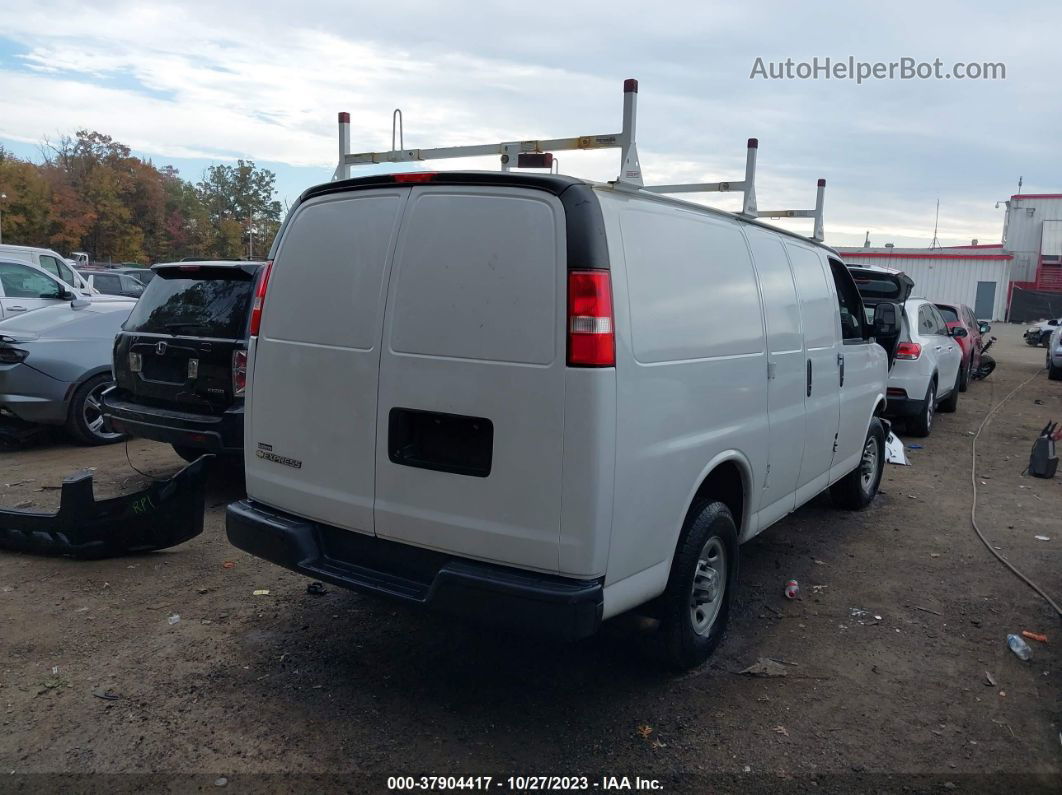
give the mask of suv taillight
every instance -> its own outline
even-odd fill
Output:
[[[900,342],[897,348],[895,356],[896,359],[911,360],[915,360],[919,358],[922,347],[920,344],[911,342]]]
[[[568,365],[580,367],[615,367],[615,341],[610,272],[606,270],[576,270],[569,272],[568,289]]]
[[[232,363],[232,374],[234,395],[239,396],[244,394],[246,388],[247,372],[247,352],[244,350],[237,350],[233,352]]]
[[[260,328],[262,313],[273,261],[266,262],[266,264],[257,285],[251,312],[249,332],[251,336],[258,336]]]

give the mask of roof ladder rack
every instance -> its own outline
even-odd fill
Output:
[[[686,183],[652,186],[646,186],[645,190],[656,193],[738,192],[744,193],[741,214],[754,218],[757,217],[755,186],[755,176],[758,147],[758,138],[749,138],[747,144],[745,179],[740,181],[709,183]]]
[[[814,218],[814,226],[812,239],[820,242],[824,240],[824,228],[823,217],[826,180],[821,177],[817,182],[817,187],[815,207],[809,210],[792,210],[760,211],[757,216],[769,218]]]
[[[550,139],[517,141],[465,146],[442,147],[427,149],[404,149],[401,111],[397,109],[393,112],[391,149],[387,151],[350,153],[350,115],[344,111],[338,114],[338,164],[333,175],[333,180],[350,179],[352,167],[372,164],[414,162],[468,157],[499,156],[501,170],[506,172],[514,168],[552,168],[555,162],[552,151],[608,149],[621,149],[620,173],[613,184],[621,188],[661,194],[714,192],[741,192],[743,196],[741,215],[750,218],[814,218],[813,240],[822,241],[825,179],[818,180],[815,208],[810,210],[758,211],[755,184],[758,143],[756,138],[748,139],[744,180],[730,182],[696,183],[644,186],[636,142],[638,80],[626,79],[623,85],[622,130],[617,133]]]
[[[396,110],[393,118],[391,151],[350,153],[350,115],[345,112],[338,113],[339,141],[339,160],[332,179],[348,179],[353,166],[386,163],[395,163],[496,155],[500,156],[502,171],[509,171],[512,167],[547,168],[552,167],[552,151],[621,148],[621,171],[616,181],[635,187],[643,186],[635,138],[638,84],[633,78],[624,81],[623,126],[621,132],[564,138],[495,143],[479,145],[415,149],[395,148],[395,120],[401,126],[401,112]]]

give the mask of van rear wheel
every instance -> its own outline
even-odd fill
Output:
[[[668,586],[661,598],[662,635],[668,663],[677,670],[686,670],[704,663],[719,643],[725,630],[736,585],[738,570],[738,548],[737,529],[729,508],[720,501],[701,501],[691,510],[672,564]]]
[[[831,496],[838,506],[850,510],[861,510],[869,505],[877,494],[884,469],[885,457],[885,435],[883,426],[878,419],[874,417],[869,428],[859,466],[832,486],[830,490]]]

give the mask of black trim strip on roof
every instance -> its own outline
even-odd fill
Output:
[[[301,203],[312,198],[359,189],[385,187],[452,186],[515,187],[543,190],[559,197],[565,210],[567,269],[595,268],[610,269],[610,263],[606,233],[599,200],[592,187],[585,182],[569,176],[536,174],[514,174],[510,172],[438,172],[427,182],[396,182],[393,174],[373,175],[326,183],[312,187],[303,192],[289,213],[289,219]],[[275,240],[280,239],[287,224],[286,218]]]
[[[300,201],[327,194],[365,187],[395,186],[408,187],[419,185],[466,185],[527,187],[544,190],[558,196],[571,186],[586,183],[572,177],[560,175],[514,173],[510,172],[476,172],[442,171],[432,173],[431,180],[423,182],[410,181],[406,182],[399,181],[404,176],[413,176],[418,172],[407,172],[366,176],[320,184],[304,191],[300,197]]]

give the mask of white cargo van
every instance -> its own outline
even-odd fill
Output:
[[[882,474],[887,356],[871,335],[895,333],[895,318],[867,324],[857,287],[835,251],[744,217],[613,184],[595,184],[568,177],[506,173],[452,172],[377,176],[332,182],[306,191],[285,221],[253,312],[247,376],[246,451],[247,498],[228,507],[228,536],[237,547],[312,577],[434,608],[572,639],[592,634],[603,620],[646,604],[659,619],[670,658],[680,668],[702,663],[720,639],[735,592],[740,545],[828,487],[842,507],[859,509],[873,500]]]

